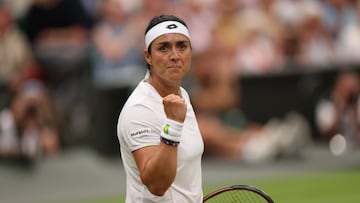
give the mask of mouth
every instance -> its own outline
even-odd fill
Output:
[[[170,69],[181,69],[181,66],[179,65],[172,65],[167,67]]]

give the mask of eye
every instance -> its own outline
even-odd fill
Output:
[[[178,46],[179,50],[183,51],[187,49],[187,47],[188,47],[186,43],[179,43]]]
[[[169,47],[165,45],[163,45],[159,47],[159,51],[163,52],[167,52],[169,49]]]

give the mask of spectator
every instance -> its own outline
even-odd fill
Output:
[[[65,126],[68,143],[74,142],[86,134],[88,123],[89,113],[88,104],[86,98],[87,94],[85,73],[88,63],[88,52],[89,34],[93,24],[93,20],[87,14],[79,0],[34,0],[22,20],[25,32],[32,44],[33,51],[36,58],[49,76],[48,84],[52,94],[53,94],[54,100],[56,106],[62,114],[62,120],[67,121]],[[73,136],[74,135],[79,135],[79,137]]]
[[[264,125],[249,122],[244,127],[233,126],[235,120],[230,123],[227,122],[218,115],[214,115],[198,112],[198,119],[199,127],[203,137],[205,149],[204,154],[209,157],[213,157],[233,161],[241,161],[247,163],[258,163],[275,160],[280,157],[295,157],[300,156],[304,148],[309,142],[310,133],[308,124],[304,118],[299,114],[295,112],[291,112],[284,118],[272,118]],[[235,112],[232,117],[232,119],[239,119],[239,114],[234,110],[231,112],[227,112],[227,116]]]
[[[214,25],[213,31],[212,42],[219,46],[218,48],[231,55],[233,55],[238,45],[242,39],[243,30],[241,25],[241,21],[240,14],[242,8],[241,7],[239,2],[235,0],[227,0],[225,1],[217,0],[215,5],[217,9],[218,16]]]
[[[178,4],[181,4],[176,6],[182,8],[176,11],[180,14],[179,15],[186,13],[184,16],[188,23],[189,29],[191,33],[193,53],[195,56],[200,53],[206,50],[210,44],[212,36],[212,31],[217,20],[218,14],[216,4],[217,0],[186,0]]]
[[[93,39],[94,45],[92,51],[92,61],[94,82],[97,87],[111,87],[134,86],[137,81],[145,76],[145,70],[143,67],[144,62],[141,47],[139,41],[135,36],[137,25],[133,24],[129,20],[129,15],[119,0],[102,0],[100,7],[100,18],[93,31]]]
[[[141,35],[143,32],[142,27],[146,27],[149,18],[150,20],[154,15],[158,15],[162,13],[176,13],[176,11],[175,7],[169,6],[172,5],[172,1],[166,0],[149,1],[147,0],[137,0],[131,1],[121,0],[122,4],[126,7],[127,12],[131,13],[131,15],[128,19],[130,24],[134,25],[137,30],[134,32],[137,34],[132,37],[136,38],[139,42],[143,42],[143,36]],[[143,46],[143,44],[142,43],[138,46]]]
[[[323,0],[322,3],[322,11],[323,9],[322,18],[322,23],[327,32],[329,32],[330,36],[334,39],[338,38],[339,31],[350,24],[356,24],[357,18],[357,13],[355,4],[356,0]]]
[[[283,39],[281,27],[279,25],[274,19],[269,11],[265,10],[266,6],[262,8],[243,11],[239,17],[241,19],[242,35],[241,40],[238,44],[236,52],[236,58],[238,71],[241,74],[261,74],[279,71],[283,69],[283,51],[281,46],[282,44],[281,40]]]
[[[1,0],[1,2],[7,6],[11,14],[14,19],[19,20],[24,14],[27,10],[32,1],[33,0]]]
[[[48,156],[57,154],[60,149],[60,142],[59,133],[57,127],[56,115],[54,110],[46,88],[39,80],[29,80],[24,83],[22,87],[13,97],[9,107],[1,110],[0,115],[0,157],[4,159],[16,160],[17,159],[24,158],[29,161],[34,161],[38,159],[42,156]]]
[[[339,72],[337,76],[331,91],[328,95],[323,96],[318,102],[316,106],[316,124],[322,138],[328,141],[335,135],[339,134],[345,137],[348,147],[351,148],[360,144],[360,106],[360,81],[358,73],[350,70],[344,70]]]
[[[305,1],[300,5],[302,5],[301,10],[302,18],[300,22],[299,27],[297,27],[297,35],[299,46],[296,55],[296,62],[304,68],[311,68],[315,67],[320,68],[327,68],[336,61],[336,57],[334,49],[334,42],[332,38],[329,34],[324,27],[322,23],[322,9],[321,4],[319,4],[315,1]]]
[[[360,63],[360,1],[357,1],[356,5],[355,6],[357,13],[357,22],[355,23],[350,23],[345,26],[340,30],[339,29],[339,34],[335,42],[336,44],[336,48],[337,52],[338,62],[342,64],[347,64],[351,65]]]
[[[205,148],[205,155],[224,159],[248,162],[259,162],[272,160],[280,155],[287,156],[297,154],[308,140],[310,136],[309,127],[304,118],[297,113],[290,113],[282,120],[279,118],[272,119],[265,125],[250,122],[241,110],[241,90],[239,85],[238,76],[233,74],[231,70],[233,66],[227,55],[215,49],[208,49],[210,50],[199,55],[194,60],[193,76],[190,80],[191,89],[190,94],[198,120],[200,130],[203,137]]]
[[[31,50],[30,45],[25,36],[17,26],[13,18],[10,14],[9,11],[4,3],[0,3],[0,65],[0,80],[5,84],[9,85],[18,79],[19,75],[31,64],[32,60],[32,54]]]
[[[296,56],[299,48],[300,42],[297,35],[299,25],[303,16],[302,13],[302,4],[303,0],[275,0],[269,9],[271,14],[275,19],[275,20],[282,28],[282,37],[281,41],[282,45],[282,49],[284,56],[284,67],[288,70],[292,71],[296,70],[297,61]]]
[[[191,96],[193,100],[193,106],[200,111],[213,112],[217,113],[230,108],[235,108],[239,105],[239,98],[238,75],[234,74],[235,70],[234,61],[225,53],[215,48],[210,47],[207,51],[203,52],[194,58],[194,63],[192,73],[190,80],[191,90]]]

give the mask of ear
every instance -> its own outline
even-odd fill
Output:
[[[147,50],[148,49],[144,49],[144,57],[147,63],[147,64],[151,65],[151,56]]]

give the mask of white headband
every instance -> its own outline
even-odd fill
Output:
[[[146,49],[148,49],[148,48],[152,42],[154,40],[158,37],[165,34],[173,33],[177,33],[185,35],[190,40],[189,32],[187,28],[182,23],[175,21],[166,21],[161,23],[160,23],[151,28],[146,34],[145,37],[145,41]]]

